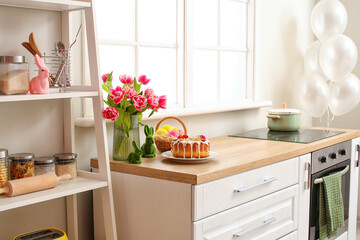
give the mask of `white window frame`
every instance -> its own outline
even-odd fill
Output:
[[[139,42],[138,23],[138,0],[135,0],[135,41],[119,41],[98,39],[98,44],[104,44],[122,46],[130,46],[135,47],[135,76],[139,76],[139,47],[175,48],[177,57],[177,77],[176,81],[177,87],[177,102],[173,109],[168,109],[160,111],[152,116],[151,119],[156,119],[161,118],[165,115],[185,116],[246,109],[257,108],[271,105],[271,101],[257,101],[255,90],[255,68],[254,64],[255,60],[255,56],[256,8],[256,0],[228,0],[246,4],[247,23],[246,26],[247,37],[246,48],[241,49],[227,48],[229,49],[219,47],[215,49],[213,48],[194,46],[192,41],[191,30],[191,0],[176,0],[177,8],[177,29],[176,44],[158,44],[147,42]],[[214,106],[190,107],[188,103],[192,97],[189,93],[190,84],[186,84],[192,80],[193,70],[192,71],[193,49],[216,50],[220,59],[220,51],[234,51],[246,53],[246,95],[244,99],[231,105],[224,106],[218,105]],[[218,12],[219,20],[220,18],[220,0],[217,0],[219,5]],[[218,31],[218,46],[220,46],[220,31]],[[85,109],[84,112],[87,117],[89,111]],[[218,21],[218,30],[220,30],[220,21]],[[218,80],[220,76],[220,67],[219,65]],[[146,113],[143,120],[147,120]]]
[[[191,5],[192,0],[185,0],[186,7],[186,11],[188,15],[185,19],[186,38],[185,43],[187,44],[185,57],[186,69],[187,68],[185,81],[193,81],[193,56],[194,50],[216,50],[218,55],[218,77],[217,75],[218,83],[218,99],[219,105],[220,89],[220,77],[221,73],[220,66],[221,63],[220,56],[221,51],[242,52],[246,53],[246,95],[244,100],[232,107],[228,106],[224,106],[223,109],[241,109],[255,101],[254,84],[255,84],[254,77],[254,64],[255,18],[255,0],[228,0],[246,4],[246,11],[247,17],[246,32],[247,36],[246,43],[246,48],[227,48],[221,47],[220,26],[221,13],[220,4],[221,0],[217,0],[218,8],[218,45],[215,49],[214,47],[198,46],[194,45],[193,41],[193,36],[188,33],[193,33],[191,21],[193,22],[191,18],[193,15],[191,12],[193,9]],[[185,93],[185,102],[192,102],[192,96],[187,93],[191,92],[191,88],[190,84],[185,84],[186,88]],[[217,111],[221,111],[222,107],[220,105],[215,107]],[[185,109],[187,106],[185,103]],[[210,107],[214,109],[214,106]]]

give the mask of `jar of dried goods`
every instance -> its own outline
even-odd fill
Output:
[[[11,180],[34,176],[34,160],[33,162],[34,154],[32,153],[17,153],[15,154],[10,154],[9,156],[10,170],[10,176]]]
[[[56,175],[59,176],[63,175],[64,174],[69,174],[71,175],[71,179],[75,178],[77,175],[77,160],[76,162],[77,154],[75,153],[57,153],[59,154],[54,154],[53,156],[55,159],[55,167]]]
[[[0,56],[0,94],[4,95],[17,94],[26,94],[29,90],[29,80],[30,82],[29,75],[28,64],[25,60],[25,56]]]
[[[35,175],[41,175],[47,173],[55,173],[55,166],[54,162],[53,157],[49,156],[46,156],[42,157],[36,157],[34,158],[35,170]]]
[[[8,179],[8,159],[7,161],[8,155],[8,150],[6,149],[0,149],[0,187],[3,187],[5,183]]]

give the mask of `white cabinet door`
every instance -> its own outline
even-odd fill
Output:
[[[199,220],[209,216],[261,197],[292,185],[297,184],[298,180],[298,157],[259,168],[214,181],[198,185],[193,186],[193,221]]]
[[[299,164],[299,212],[298,239],[307,240],[309,235],[309,224],[310,202],[310,188],[311,166],[311,154],[307,154],[300,157]]]
[[[255,240],[273,240],[286,235],[296,229],[298,216],[298,185],[295,185],[258,199],[252,201],[206,218],[193,223],[194,235],[194,240],[246,240],[250,239]]]
[[[350,181],[350,194],[349,199],[350,197],[349,210],[349,220],[348,237],[347,239],[351,240],[356,239],[356,235],[357,213],[357,209],[358,189],[359,167],[358,169],[359,161],[359,153],[358,146],[360,143],[360,138],[357,138],[352,140],[351,154]]]

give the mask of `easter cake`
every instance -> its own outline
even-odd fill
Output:
[[[190,138],[186,135],[182,135],[184,136],[179,136],[176,140],[172,141],[171,146],[171,151],[174,157],[183,158],[204,158],[209,157],[210,153],[210,143],[203,134],[192,138]]]

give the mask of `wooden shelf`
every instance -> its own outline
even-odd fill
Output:
[[[1,95],[0,98],[0,103],[3,102],[12,102],[23,101],[40,100],[61,99],[67,98],[84,97],[91,97],[98,96],[98,92],[96,91],[70,91],[68,92],[61,92],[63,93],[58,92],[54,92],[47,94],[30,94],[30,93],[22,95]]]
[[[17,7],[26,8],[39,9],[57,11],[61,11],[74,10],[86,8],[91,7],[91,3],[86,1],[82,1],[62,0],[0,0],[0,5],[5,6]]]
[[[76,178],[71,180],[60,182],[58,186],[52,189],[45,190],[27,194],[13,197],[0,196],[0,211],[8,210],[41,202],[71,195],[95,189],[101,188],[107,186],[107,182],[98,180],[81,177]]]

